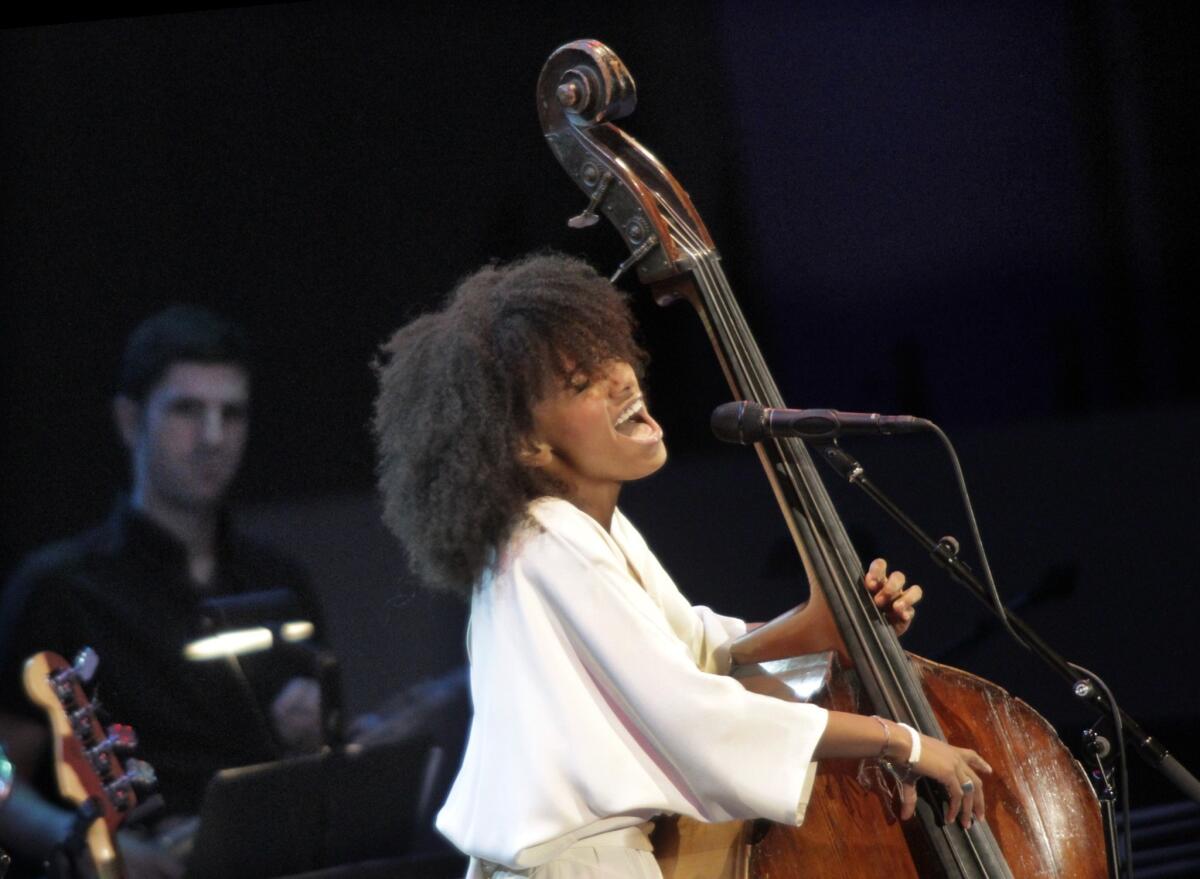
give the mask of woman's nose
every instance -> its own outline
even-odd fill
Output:
[[[615,396],[627,395],[631,391],[636,390],[638,385],[636,374],[631,365],[624,361],[615,361],[608,370],[608,377],[610,384],[610,392]]]

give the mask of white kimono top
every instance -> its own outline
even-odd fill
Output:
[[[463,765],[435,824],[460,850],[482,860],[522,869],[546,863],[584,837],[638,824],[659,813],[676,813],[711,822],[758,817],[792,825],[802,821],[815,771],[811,756],[828,720],[825,709],[752,694],[727,675],[729,642],[746,631],[744,622],[689,605],[632,524],[616,510],[610,533],[570,502],[544,497],[529,505],[530,522],[517,530],[504,553],[482,579],[473,598],[468,635],[474,713]]]

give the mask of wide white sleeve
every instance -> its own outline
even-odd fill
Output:
[[[642,578],[644,586],[668,617],[677,633],[687,641],[698,666],[705,671],[727,674],[731,667],[730,652],[731,642],[747,632],[744,620],[720,614],[703,605],[692,606],[676,587],[673,580],[653,553],[636,527],[618,510],[614,515],[612,530],[618,544]]]
[[[702,669],[719,674],[728,674],[732,665],[730,653],[733,641],[745,633],[747,629],[745,622],[740,619],[719,614],[704,605],[691,606],[691,611],[697,622],[697,628],[701,634],[699,651],[693,651],[697,657],[699,665]]]
[[[513,582],[536,593],[552,615],[555,624],[617,720],[644,752],[643,757],[659,767],[691,808],[682,810],[711,821],[759,817],[793,825],[802,820],[813,775],[812,754],[827,722],[827,713],[818,706],[790,703],[750,693],[729,677],[700,670],[690,648],[669,627],[661,612],[600,538],[544,532],[535,537],[536,551],[522,552],[513,561]],[[706,609],[697,613],[702,625],[713,627],[713,641],[727,640],[739,625],[726,623]]]

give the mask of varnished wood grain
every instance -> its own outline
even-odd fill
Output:
[[[1028,705],[992,683],[966,672],[913,656],[911,662],[950,742],[976,749],[996,771],[985,779],[986,819],[1016,879],[1107,879],[1103,829],[1097,798],[1083,770],[1046,721]],[[924,879],[944,875],[914,822],[901,822],[896,818],[895,801],[873,761],[828,760],[821,763],[803,825],[794,828],[768,822],[732,822],[707,826],[688,819],[661,820],[655,836],[656,853],[667,879],[862,879],[885,876],[889,879]],[[819,702],[827,708],[862,713],[866,708],[855,673],[839,670],[830,676],[828,689]],[[754,689],[787,699],[788,687],[766,688],[760,680]]]

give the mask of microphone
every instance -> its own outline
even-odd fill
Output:
[[[753,401],[740,401],[720,405],[713,411],[710,423],[714,436],[723,441],[738,444],[750,444],[769,438],[797,437],[811,439],[831,439],[845,435],[884,435],[918,432],[930,428],[930,421],[909,415],[889,416],[872,413],[841,412],[829,409],[800,409],[766,408]]]

